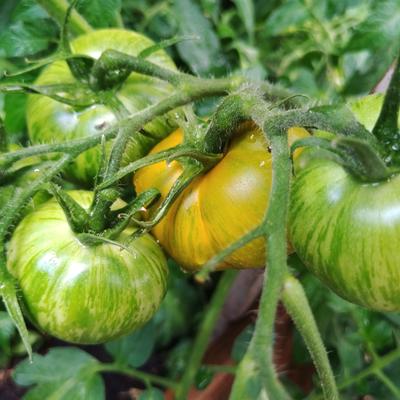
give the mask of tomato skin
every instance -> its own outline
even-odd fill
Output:
[[[303,170],[297,173],[292,187],[289,225],[291,242],[300,257],[307,267],[335,292],[350,301],[379,311],[393,311],[400,310],[400,258],[398,250],[400,243],[400,175],[386,182],[371,184],[361,183],[354,178],[342,167],[332,161],[316,159]]]
[[[385,182],[371,183],[363,183],[351,175],[346,169],[334,162],[318,155],[318,151],[313,149],[313,157],[307,157],[308,150],[303,152],[306,161],[298,163],[292,187],[289,221],[289,235],[291,243],[305,265],[331,289],[344,298],[354,303],[379,311],[400,311],[400,258],[398,249],[400,245],[400,175],[395,175]],[[358,120],[371,130],[378,117],[383,97],[375,95],[358,101],[351,106]]]
[[[170,255],[184,268],[190,270],[198,270],[205,262],[258,225],[263,218],[268,202],[268,196],[271,186],[271,155],[267,150],[267,144],[264,135],[251,124],[245,123],[237,131],[223,159],[209,171],[192,182],[178,198],[162,221],[154,228],[153,233]],[[134,183],[137,191],[141,192],[151,187],[156,187],[165,196],[182,170],[180,163],[176,161],[170,163],[162,162],[139,170],[134,177]],[[263,267],[265,263],[265,247],[262,239],[257,239],[235,252],[220,265],[217,269],[236,268],[250,268]],[[179,144],[182,140],[182,131],[177,130],[153,148],[152,154]],[[290,130],[290,142],[308,135],[304,129],[295,128]]]
[[[107,129],[117,120],[113,111],[104,105],[98,104],[82,108],[75,108],[40,95],[29,95],[27,106],[27,119],[28,133],[32,144],[60,142],[97,134]],[[97,58],[107,49],[112,49],[136,56],[144,49],[154,44],[151,40],[140,34],[130,31],[119,29],[102,29],[80,36],[71,42],[71,46],[73,53],[88,55]],[[118,99],[129,111],[133,113],[170,95],[172,89],[170,85],[162,81],[136,73],[132,73],[115,94]],[[144,127],[144,134],[140,133],[131,139],[124,155],[123,164],[127,163],[143,156],[162,138],[174,130],[175,124],[170,116],[166,115],[155,119]],[[100,161],[100,145],[98,148],[87,151],[76,159],[67,170],[68,177],[83,184],[90,185],[96,175]],[[36,84],[42,85],[51,84],[68,84],[76,82],[65,61],[57,61],[48,66],[37,79]],[[149,61],[169,69],[175,69],[174,63],[164,51],[157,51],[148,57]]]
[[[153,316],[160,304],[166,291],[168,271],[165,258],[160,248],[150,235],[146,235],[128,244],[130,252],[110,244],[101,244],[93,247],[82,244],[71,230],[59,205],[52,199],[25,217],[15,230],[8,248],[8,269],[17,279],[21,288],[23,303],[29,317],[42,330],[65,341],[83,344],[101,343],[128,333],[144,324]],[[92,199],[92,192],[76,191],[70,193],[83,207],[88,208]],[[117,240],[124,243],[134,228],[129,228]]]

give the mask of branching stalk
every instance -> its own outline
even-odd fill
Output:
[[[96,366],[96,372],[104,372],[119,373],[139,380],[143,382],[147,382],[167,388],[173,388],[177,387],[177,383],[169,379],[161,377],[128,367],[129,366],[122,365],[115,363],[110,364],[101,364],[98,366]]]
[[[283,301],[286,309],[293,320],[302,336],[311,355],[319,376],[324,395],[325,400],[339,400],[339,394],[329,360],[311,309],[301,284],[295,277],[288,275],[285,280],[282,296]]]

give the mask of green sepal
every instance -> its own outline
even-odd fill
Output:
[[[95,189],[104,179],[108,163],[107,154],[106,141],[105,136],[101,136],[101,156],[99,168],[96,175],[95,180]]]
[[[119,222],[111,228],[104,231],[102,236],[110,239],[114,239],[127,227],[131,220],[134,215],[152,205],[160,196],[160,192],[156,189],[152,188],[140,194],[130,203],[126,206],[113,212],[112,215],[112,219],[119,220]]]
[[[0,294],[3,300],[6,309],[9,315],[16,327],[26,350],[30,361],[32,360],[32,348],[29,339],[29,335],[17,296],[17,283],[7,269],[4,253],[4,247],[2,243],[0,246]]]
[[[67,63],[71,72],[76,79],[81,82],[88,82],[90,76],[91,70],[94,64],[94,59],[90,57],[84,56],[77,56],[73,57],[68,57],[66,60]]]
[[[98,102],[97,98],[94,94],[81,84],[76,83],[68,84],[39,85],[22,83],[5,83],[0,85],[0,93],[22,93],[39,94],[48,97],[61,103],[76,107],[88,107]],[[67,96],[63,94],[67,92]]]
[[[204,135],[203,141],[204,151],[208,153],[214,153],[216,154],[223,153],[233,134],[240,123],[252,119],[252,116],[257,114],[258,105],[265,104],[260,95],[251,90],[241,90],[224,98],[213,115],[210,122],[209,126]]]
[[[51,192],[54,196],[64,212],[68,222],[73,232],[79,233],[83,232],[87,229],[89,218],[88,214],[85,209],[80,206],[71,196],[57,185],[50,183],[49,187]]]
[[[346,136],[338,136],[332,139],[317,137],[311,137],[298,140],[291,145],[291,155],[297,149],[301,147],[318,147],[327,151],[320,153],[320,158],[328,158],[343,166],[359,179],[365,182],[378,182],[389,178],[394,172],[387,168],[386,164],[381,158],[377,151],[367,142],[357,138]]]
[[[88,246],[97,246],[103,244],[108,244],[113,245],[121,249],[121,250],[125,250],[132,255],[134,255],[134,254],[129,247],[124,244],[100,235],[84,232],[77,234],[78,241],[79,240],[83,245]]]
[[[91,71],[89,82],[90,85],[94,91],[112,89],[122,85],[124,81],[128,78],[132,69],[125,65],[125,59],[126,55],[117,51],[109,49],[103,52],[99,58],[95,62]]]
[[[364,140],[374,147],[378,148],[378,143],[375,137],[368,129],[358,122],[353,113],[346,104],[342,105],[329,105],[313,107],[308,110],[308,114],[312,114],[314,113],[318,114],[320,125],[317,129],[324,129],[330,132],[330,127],[324,125],[327,125],[324,119],[328,122],[334,121],[335,125],[335,133],[340,132],[341,135],[348,136],[355,136],[360,139]],[[305,118],[309,118],[307,114]]]
[[[144,221],[134,220],[141,228],[133,234],[133,237],[137,237],[147,232],[160,222],[160,221],[166,214],[175,200],[192,181],[206,170],[203,164],[197,160],[184,157],[180,161],[184,169],[169,191],[167,195],[155,211],[150,221]]]

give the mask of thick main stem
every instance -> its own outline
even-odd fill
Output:
[[[319,376],[324,395],[325,400],[339,400],[339,394],[329,360],[317,326],[311,309],[303,288],[299,281],[295,277],[288,275],[285,280],[282,296],[283,301],[286,309],[296,325],[311,355]]]
[[[64,21],[66,13],[69,7],[69,4],[67,0],[36,0],[36,2],[42,6],[57,23],[61,26],[63,26]],[[82,34],[87,33],[93,30],[89,23],[75,10],[73,10],[70,16],[69,23],[69,28],[74,35],[78,35]]]
[[[199,369],[200,364],[209,341],[211,333],[214,328],[215,324],[225,300],[226,295],[232,284],[237,272],[229,269],[228,271],[224,272],[213,295],[212,299],[208,306],[205,317],[204,317],[194,343],[192,347],[193,349],[186,367],[185,372],[175,394],[175,400],[184,400],[188,399],[188,394],[191,386]]]
[[[267,264],[256,327],[246,355],[240,364],[236,380],[231,395],[231,399],[238,400],[249,398],[259,398],[263,395],[273,400],[286,400],[291,398],[278,379],[273,362],[274,326],[276,311],[287,268],[286,229],[287,214],[289,197],[289,187],[291,167],[286,133],[278,130],[273,126],[266,126],[265,131],[269,133],[272,150],[273,181],[270,197],[270,202],[265,221],[265,232],[267,243]]]

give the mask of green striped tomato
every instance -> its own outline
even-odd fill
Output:
[[[159,246],[149,234],[129,243],[129,252],[111,244],[102,244],[90,247],[81,243],[70,229],[63,211],[53,198],[25,217],[16,229],[8,246],[8,269],[17,280],[21,289],[23,304],[28,316],[41,330],[63,340],[75,343],[88,344],[101,343],[128,333],[142,325],[152,317],[158,308],[166,292],[168,271],[165,258]],[[83,207],[89,208],[92,198],[92,193],[83,191],[69,192]],[[126,242],[134,228],[127,228],[116,241]]]
[[[108,106],[97,104],[81,108],[76,108],[56,101],[41,95],[30,95],[27,104],[27,123],[30,140],[34,144],[60,142],[83,137],[99,133],[110,127],[116,120],[115,114]],[[87,55],[97,59],[106,49],[113,49],[131,55],[136,56],[144,49],[154,44],[151,40],[141,34],[121,29],[102,29],[80,36],[71,42],[72,53]],[[168,83],[136,73],[132,73],[120,88],[114,91],[116,98],[132,113],[144,108],[170,95],[172,88]],[[123,164],[141,157],[146,154],[159,140],[171,132],[176,125],[168,114],[154,120],[145,126],[143,130],[132,138],[128,145],[124,155]],[[84,153],[75,160],[67,170],[67,176],[83,184],[90,185],[97,172],[100,162],[100,146]],[[48,66],[41,74],[35,83],[39,85],[76,83],[76,80],[71,73],[66,62],[62,61],[57,61]],[[148,60],[160,66],[170,69],[175,69],[175,65],[165,51],[159,50],[149,55]]]
[[[337,294],[354,303],[373,309],[383,311],[400,311],[400,176],[396,175],[387,181],[375,183],[362,183],[341,166],[314,151],[313,157],[307,157],[307,151],[303,152],[305,162],[299,162],[292,187],[289,228],[291,243],[306,266]],[[377,119],[382,102],[381,96],[372,96],[352,104],[351,107],[357,117],[367,128],[371,129]]]

